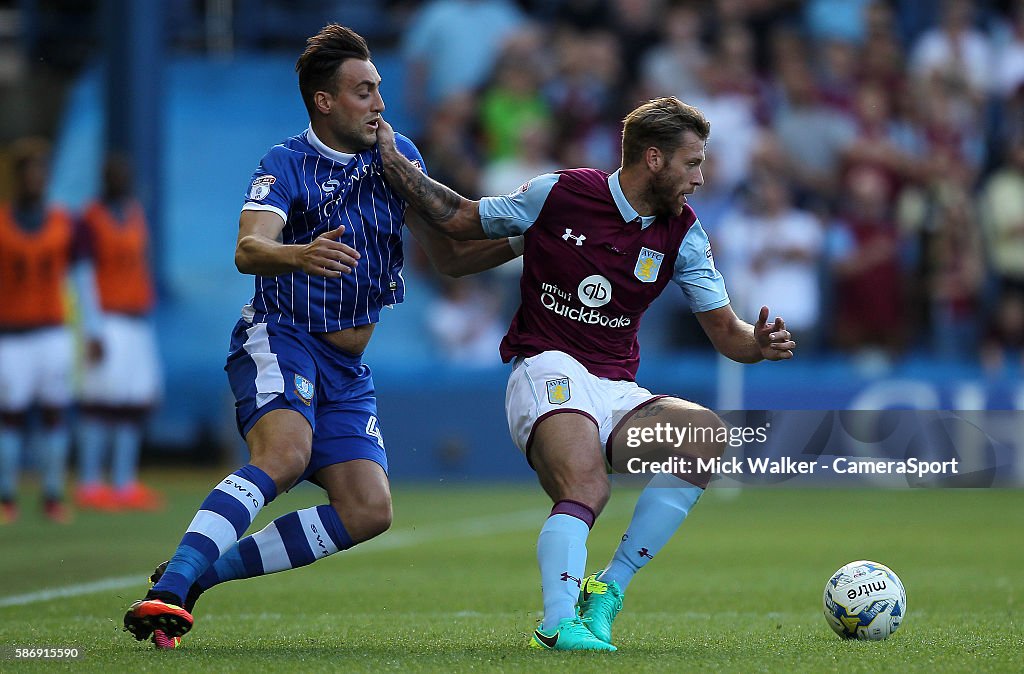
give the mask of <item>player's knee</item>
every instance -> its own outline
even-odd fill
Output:
[[[393,519],[393,515],[390,503],[385,506],[381,506],[366,515],[364,522],[364,534],[365,539],[373,538],[384,533],[391,528]]]
[[[599,471],[591,471],[578,475],[570,481],[563,483],[561,490],[561,499],[576,501],[584,504],[593,510],[595,515],[599,515],[609,500],[611,488],[607,473],[603,468]]]
[[[303,474],[310,460],[310,449],[300,444],[284,444],[258,453],[253,452],[252,464],[264,471],[277,485],[279,493],[292,487]]]
[[[593,507],[596,514],[600,514],[610,498],[611,489],[609,480],[605,472],[600,478],[595,480],[593,484],[595,503]]]
[[[682,455],[692,458],[708,459],[721,457],[728,445],[728,427],[722,419],[714,412],[705,408],[686,411],[687,419],[686,426],[693,430],[693,438],[690,443],[685,443],[679,448]]]
[[[382,494],[357,501],[348,500],[344,502],[333,500],[331,503],[353,541],[357,543],[371,539],[384,533],[392,526],[393,514],[390,496]]]

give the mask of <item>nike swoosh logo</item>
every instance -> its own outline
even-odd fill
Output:
[[[549,648],[554,648],[558,640],[559,632],[557,632],[553,635],[549,637],[542,634],[539,630],[535,630],[535,637],[544,645]]]
[[[602,590],[601,584],[596,581],[592,579],[588,579],[584,585],[582,589],[582,595],[584,601],[588,600],[591,595],[596,593],[599,594],[604,594],[599,590]],[[590,591],[589,589],[593,583],[594,588],[595,586],[595,591]]]

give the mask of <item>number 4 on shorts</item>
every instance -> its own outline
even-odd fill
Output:
[[[378,425],[377,417],[371,415],[368,420],[365,431],[367,435],[375,438],[380,447],[384,448],[384,443],[382,435]]]

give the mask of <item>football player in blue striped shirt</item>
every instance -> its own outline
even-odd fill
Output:
[[[149,594],[131,606],[124,617],[125,628],[141,641],[152,636],[157,647],[175,647],[192,625],[191,610],[200,593],[217,584],[303,566],[383,533],[391,524],[391,501],[383,436],[377,417],[373,379],[362,357],[383,307],[404,301],[402,230],[408,224],[440,271],[456,276],[492,268],[519,255],[521,242],[515,240],[456,242],[425,227],[384,179],[376,133],[384,107],[379,76],[363,38],[349,29],[332,23],[310,38],[296,66],[300,90],[311,121],[308,129],[267,151],[253,177],[242,208],[235,260],[238,271],[255,275],[255,294],[233,331],[226,369],[236,401],[237,423],[250,449],[250,462],[222,480],[203,502],[170,561],[158,568]],[[284,515],[253,535],[242,537],[262,507],[303,479],[324,487],[330,503]],[[422,158],[411,140],[397,135],[399,150],[424,171]]]

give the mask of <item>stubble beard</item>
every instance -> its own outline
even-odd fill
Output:
[[[352,148],[350,154],[357,154],[366,150],[374,146],[377,141],[375,133],[371,134],[367,133],[362,130],[363,125],[361,121],[358,128],[349,128],[339,129],[336,133],[336,137],[343,147]]]
[[[677,200],[676,186],[672,181],[665,179],[664,174],[660,173],[654,176],[649,188],[649,199],[656,216],[675,217],[682,213],[683,207]]]

